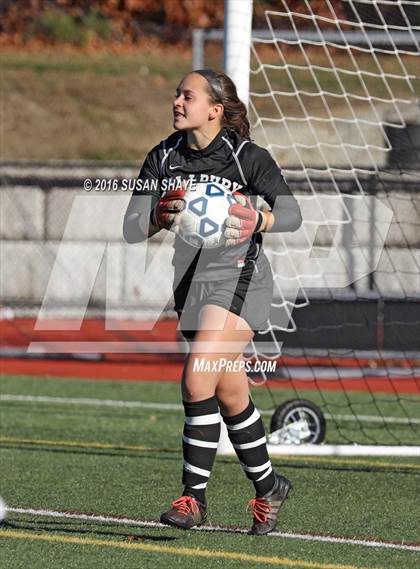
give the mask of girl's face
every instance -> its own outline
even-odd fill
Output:
[[[195,73],[191,73],[182,80],[177,89],[173,105],[174,120],[173,125],[176,130],[198,129],[215,120],[221,122],[223,111],[223,104],[211,104],[208,89],[208,84],[206,79],[199,74]]]

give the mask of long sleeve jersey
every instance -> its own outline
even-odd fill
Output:
[[[191,184],[209,182],[221,184],[232,193],[236,191],[249,196],[255,206],[258,195],[262,197],[270,207],[276,221],[270,232],[294,231],[300,227],[302,221],[299,206],[290,191],[279,168],[267,150],[244,138],[231,129],[223,128],[206,148],[199,150],[189,148],[185,131],[175,132],[150,151],[143,164],[124,219],[124,236],[127,242],[132,243],[140,242],[147,239],[150,211],[164,194],[181,186],[187,182]],[[188,244],[177,235],[174,242],[174,254],[172,262],[175,268],[175,273],[183,274],[190,270],[196,280],[209,280],[228,279],[238,275],[248,265],[252,271],[262,254],[262,233],[254,233],[251,240],[231,247],[218,247],[214,249],[197,248]]]

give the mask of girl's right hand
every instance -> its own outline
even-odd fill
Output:
[[[170,229],[175,220],[177,215],[185,208],[185,201],[184,199],[186,191],[184,187],[173,191],[169,191],[158,202],[151,212],[150,221],[151,219],[152,224],[162,229],[163,228]]]

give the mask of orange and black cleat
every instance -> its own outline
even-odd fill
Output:
[[[206,520],[206,505],[201,503],[193,497],[187,496],[183,496],[172,502],[172,508],[168,511],[162,514],[160,518],[161,523],[185,529],[189,529],[195,526],[201,525]]]
[[[262,497],[255,498],[249,501],[246,510],[252,505],[253,511],[253,524],[248,534],[259,535],[263,535],[268,533],[274,529],[277,522],[280,509],[287,497],[289,492],[292,488],[291,482],[285,477],[276,474],[276,482],[272,490]]]

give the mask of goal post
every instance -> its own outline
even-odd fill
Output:
[[[258,358],[282,356],[281,382],[289,396],[315,401],[327,418],[327,445],[313,445],[313,454],[380,454],[418,456],[420,436],[418,413],[420,386],[420,349],[413,339],[420,332],[420,294],[418,283],[420,264],[420,2],[380,0],[327,0],[320,4],[305,0],[282,0],[263,12],[262,3],[253,3],[245,0],[225,0],[225,70],[237,84],[241,99],[248,105],[252,138],[272,153],[302,208],[303,226],[294,234],[264,235],[265,249],[273,270],[275,295],[270,328],[263,335],[264,341],[272,340],[278,353],[261,354],[256,340],[248,356]],[[285,453],[285,446],[269,444],[271,453]],[[272,398],[281,403],[283,390],[273,390]],[[213,40],[217,32],[207,31]],[[263,381],[271,378],[262,372]]]
[[[229,75],[236,85],[239,97],[248,107],[251,49],[253,0],[225,0],[224,52],[224,64],[225,72]]]

